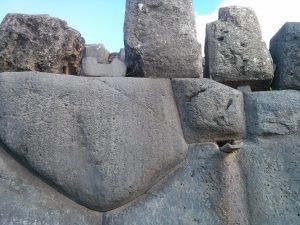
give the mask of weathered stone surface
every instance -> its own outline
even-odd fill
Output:
[[[74,200],[90,208],[106,211],[126,203],[143,193],[164,176],[185,157],[187,149],[183,136],[170,82],[168,79],[116,78],[91,78],[71,76],[58,76],[42,73],[22,72],[24,73],[0,73],[0,139],[10,151],[22,158],[36,171],[44,178],[48,180]]]
[[[46,225],[72,225],[76,224],[87,225],[97,225],[101,224],[102,215],[98,213],[89,210],[75,203],[61,194],[57,192],[34,176],[19,164],[0,147],[0,224],[5,225],[23,225],[27,224]]]
[[[103,64],[107,64],[109,63],[108,61],[110,53],[105,47],[104,45],[100,44],[86,44],[85,47],[85,51],[83,57],[91,57],[96,58],[97,63]]]
[[[167,1],[163,0],[142,0],[126,0],[126,12],[124,29],[125,35],[124,39],[126,54],[126,63],[130,70],[130,76],[157,77],[171,78],[172,77],[198,77],[202,76],[201,46],[197,41],[196,34],[194,10],[192,4],[192,0],[171,0]]]
[[[7,71],[38,71],[62,74],[72,74],[77,75],[80,71],[80,63],[84,46],[84,40],[81,36],[80,33],[67,26],[66,22],[56,18],[51,17],[47,15],[7,14],[0,26],[0,72]]]
[[[300,163],[300,135],[291,136],[261,137],[253,141],[246,142],[240,151],[240,163],[244,175],[244,179],[247,190],[249,214],[249,220],[250,224],[269,225],[296,224],[300,224]]]
[[[284,91],[261,92],[249,93],[245,94],[245,108],[247,119],[247,125],[248,133],[252,135],[260,135],[264,136],[271,135],[283,135],[295,133],[300,133],[300,92],[295,90],[288,90]]]
[[[274,61],[276,65],[275,76],[272,85],[273,89],[295,89],[300,90],[300,44],[299,46],[300,38],[300,22],[286,22],[283,26],[274,37],[270,40],[270,51]]]
[[[189,79],[173,79],[172,84],[175,97],[177,104],[186,141],[189,143],[227,140],[235,140],[240,139],[245,136],[245,122],[243,96],[241,92],[209,79],[200,79],[193,78]]]
[[[107,213],[103,214],[103,225],[130,225],[134,224],[145,225],[155,225],[159,224],[168,225],[192,225],[196,224],[215,225],[241,224],[248,225],[248,220],[246,198],[244,194],[245,187],[243,185],[242,176],[236,159],[238,154],[226,154],[219,151],[217,146],[213,144],[205,144],[203,145],[191,145],[187,159],[185,163],[167,179],[161,184],[152,189],[149,193],[131,204]]]
[[[253,90],[263,90],[268,89],[273,77],[273,64],[272,59],[264,41],[263,42],[258,20],[253,10],[243,7],[232,6],[232,7],[219,8],[219,20],[211,23],[207,24],[206,29],[205,54],[206,59],[205,76],[235,88],[239,86],[250,85]]]
[[[111,63],[107,64],[99,64],[96,59],[97,58],[91,57],[84,57],[82,61],[82,69],[81,74],[84,76],[105,77],[124,77],[126,74],[127,68],[124,62],[123,62],[117,57],[113,58]]]

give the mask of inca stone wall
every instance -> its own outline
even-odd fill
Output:
[[[206,57],[204,68],[206,78],[202,78],[202,64],[200,44],[196,42],[193,9],[190,1],[142,1],[128,0],[125,22],[125,48],[118,53],[109,53],[102,44],[86,45],[78,32],[68,27],[64,21],[44,15],[8,14],[0,25],[0,169],[0,225],[42,224],[47,225],[210,225],[265,225],[300,224],[300,100],[298,66],[300,62],[299,23],[286,23],[270,42],[271,55],[262,40],[259,25],[254,12],[248,8],[232,6],[220,9],[219,20],[208,24],[205,47]],[[49,51],[48,46],[57,46]]]

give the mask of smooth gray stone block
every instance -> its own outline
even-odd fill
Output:
[[[92,78],[72,76],[57,76],[52,74],[25,72],[22,73],[0,73],[0,141],[14,154],[23,160],[44,179],[50,182],[76,202],[95,210],[104,211],[119,207],[134,199],[149,189],[185,158],[187,146],[184,140],[172,91],[170,79],[116,78]]]

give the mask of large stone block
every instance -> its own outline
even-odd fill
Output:
[[[219,8],[219,20],[211,23],[207,24],[206,29],[205,54],[206,61],[205,73],[205,77],[209,77],[217,81],[235,88],[241,86],[250,85],[253,90],[263,90],[268,89],[273,78],[273,62],[269,52],[265,43],[262,39],[262,37],[258,20],[253,10],[243,7],[232,6],[232,7]]]
[[[295,89],[300,90],[300,44],[299,46],[300,38],[300,22],[286,22],[283,26],[274,37],[270,40],[270,51],[276,66],[275,75],[272,85],[273,89]]]
[[[173,77],[198,77],[202,76],[201,45],[197,42],[194,10],[192,4],[192,0],[154,0],[127,0],[126,5],[126,12],[124,29],[125,35],[124,39],[126,56],[126,63],[130,70],[129,76],[158,77],[170,78]]]
[[[44,179],[52,183],[64,193],[74,200],[90,208],[103,211],[118,207],[130,201],[143,193],[170,171],[175,166],[183,160],[187,150],[187,146],[184,140],[170,82],[168,79],[116,78],[91,78],[71,76],[58,76],[42,73],[22,72],[24,73],[0,73],[0,139],[12,153],[22,159]]]
[[[245,110],[247,118],[247,125],[248,133],[252,135],[260,135],[264,136],[273,135],[283,135],[295,133],[300,133],[300,91],[291,90],[287,91],[260,92],[252,93],[247,93],[245,96]]]
[[[204,144],[202,145],[191,145],[186,161],[168,178],[145,195],[134,202],[119,209],[117,209],[103,214],[103,225],[131,225],[135,224],[142,225],[156,225],[160,224],[167,225],[187,225],[202,224],[209,225],[248,224],[247,205],[245,191],[239,166],[237,163],[237,153],[227,154],[220,152],[217,146],[213,144]]]
[[[33,175],[25,168],[19,164],[0,147],[0,225],[34,225],[72,225],[76,224],[85,225],[97,225],[102,224],[102,217],[101,213],[92,211],[75,203],[49,186]]]
[[[185,138],[188,143],[215,141],[221,141],[242,139],[245,135],[245,120],[244,111],[243,94],[239,91],[209,79],[200,79],[193,78],[189,79],[173,79],[172,82],[173,89],[179,112],[182,126]]]
[[[240,163],[242,172],[244,175],[244,181],[247,188],[247,194],[249,213],[249,220],[250,224],[269,225],[296,224],[300,224],[300,163],[300,134],[288,136],[260,137],[255,140],[246,142],[240,151]]]
[[[80,71],[80,64],[84,47],[84,41],[79,32],[67,26],[66,22],[56,18],[53,18],[47,15],[7,14],[0,26],[0,72],[7,71],[38,71],[62,74],[69,74],[78,75]]]

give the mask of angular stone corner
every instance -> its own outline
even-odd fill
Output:
[[[80,72],[80,64],[84,47],[84,41],[79,32],[67,26],[65,21],[45,15],[8,14],[7,13],[0,26],[0,72],[9,71],[37,71],[61,74],[69,74],[78,75]]]
[[[234,140],[242,139],[245,135],[245,122],[243,96],[241,92],[229,87],[209,79],[199,79],[193,78],[191,79],[173,79],[172,84],[173,90],[177,104],[178,109],[185,138],[188,143],[207,142],[213,141]]]
[[[129,68],[129,76],[148,77],[160,77],[164,78],[181,77],[202,77],[202,65],[201,46],[197,41],[194,11],[192,3],[192,0],[171,0],[167,1],[163,0],[142,0],[126,0],[126,12],[124,30],[124,38],[126,57],[126,63]]]
[[[5,225],[22,225],[29,224],[58,225],[72,225],[76,224],[87,225],[97,225],[101,224],[102,217],[101,213],[92,211],[75,203],[66,197],[56,191],[44,183],[34,176],[10,156],[0,147],[0,224]]]
[[[272,89],[293,89],[300,90],[300,44],[299,46],[300,38],[300,22],[286,22],[283,26],[274,37],[270,40],[270,51],[273,58],[274,64],[276,65],[275,76],[272,85]]]
[[[118,78],[91,78],[72,76],[56,76],[52,74],[25,72],[21,73],[0,73],[0,140],[10,151],[22,159],[42,177],[52,183],[61,191],[77,202],[90,208],[102,211],[106,211],[120,206],[132,200],[146,191],[186,157],[187,146],[184,140],[172,91],[170,80],[166,79]]]
[[[247,119],[247,125],[248,133],[255,136],[259,135],[263,136],[276,135],[285,135],[295,133],[300,133],[300,92],[295,90],[287,90],[283,91],[273,91],[265,92],[247,93],[245,96],[245,111]]]
[[[247,199],[249,211],[249,218],[250,224],[269,225],[276,225],[289,224],[300,224],[300,163],[300,134],[292,135],[268,137],[260,137],[253,141],[246,142],[240,151],[239,162],[244,178],[245,185],[247,188]]]
[[[174,225],[188,225],[197,224],[214,225],[237,224],[249,225],[248,220],[245,189],[239,167],[237,163],[237,154],[235,153],[229,155],[220,152],[217,146],[213,144],[205,144],[201,145],[191,145],[186,161],[167,179],[162,184],[158,185],[144,196],[131,204],[110,212],[104,213],[103,218],[103,225],[130,225],[134,224],[145,225],[153,224]]]
[[[252,9],[244,7],[232,6],[232,7],[219,8],[219,20],[211,23],[207,24],[206,29],[205,54],[205,64],[205,77],[213,79],[217,81],[235,88],[241,86],[250,85],[253,90],[268,90],[273,78],[273,61],[265,43],[262,39],[259,23],[254,11]]]

